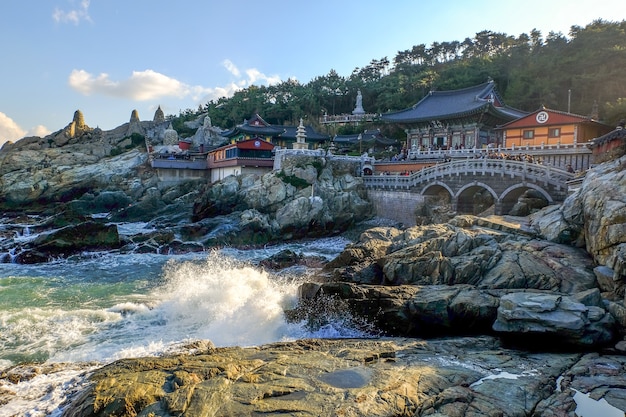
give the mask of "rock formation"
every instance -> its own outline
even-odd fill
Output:
[[[232,234],[243,240],[250,238],[256,243],[264,243],[268,241],[320,236],[339,233],[346,230],[357,222],[370,216],[372,212],[371,204],[366,200],[364,188],[361,179],[353,176],[355,169],[351,163],[308,157],[293,157],[285,164],[282,171],[274,171],[259,177],[254,175],[232,176],[209,186],[194,205],[193,216],[194,221],[199,222],[203,219],[239,213],[239,228]]]
[[[153,118],[153,122],[154,122],[157,124],[164,122],[165,122],[165,116],[163,111],[159,105],[156,111]]]
[[[601,298],[591,259],[582,250],[482,226],[472,216],[462,216],[445,225],[416,226],[405,230],[386,227],[374,228],[363,233],[357,242],[349,246],[334,260],[328,263],[319,277],[320,284],[305,284],[302,289],[303,298],[309,301],[330,295],[345,300],[351,311],[374,323],[388,335],[418,337],[447,334],[499,334],[507,340],[522,337],[527,344],[542,339],[558,340],[558,344],[581,347],[602,346],[612,342],[616,336],[615,320]]]
[[[137,110],[133,110],[131,114],[130,120],[128,125],[128,129],[126,133],[127,136],[131,136],[134,134],[145,136],[145,129],[142,127]]]
[[[543,238],[552,241],[570,243],[584,247],[598,265],[604,265],[613,271],[615,282],[620,284],[623,293],[623,284],[626,278],[626,155],[622,157],[599,165],[588,171],[580,188],[566,199],[560,207],[550,206],[531,217],[531,224]]]
[[[63,417],[130,416],[222,416],[279,415],[372,417],[377,416],[472,416],[479,417],[502,416],[570,416],[577,406],[573,397],[576,391],[589,392],[593,398],[603,397],[616,407],[624,408],[625,357],[617,355],[536,353],[530,354],[504,348],[498,341],[490,337],[431,340],[406,339],[356,340],[306,340],[245,348],[215,348],[204,340],[187,346],[185,353],[163,358],[124,359],[104,367],[90,376],[91,382],[64,412]]]

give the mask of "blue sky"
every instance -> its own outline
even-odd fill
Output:
[[[133,110],[138,109],[140,120],[151,120],[159,104],[166,114],[175,114],[252,85],[265,85],[293,78],[305,83],[334,69],[342,76],[349,76],[353,69],[385,56],[391,61],[398,51],[423,43],[463,40],[485,29],[517,36],[537,28],[545,36],[551,31],[567,34],[572,25],[584,26],[598,18],[613,21],[626,20],[626,10],[622,0],[599,1],[579,0],[532,0],[520,1],[498,0],[391,0],[386,2],[337,0],[297,1],[291,0],[178,0],[7,0],[0,4],[0,36],[3,51],[0,69],[0,143],[32,135],[42,136],[67,126],[77,108],[83,112],[87,125],[108,130],[127,122]]]

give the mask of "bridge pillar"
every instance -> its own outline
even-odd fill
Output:
[[[458,205],[458,197],[456,196],[452,196],[451,199],[452,211],[455,212],[457,211]]]
[[[503,215],[502,210],[503,212],[503,203],[501,199],[497,199],[494,204],[494,214],[497,215]]]

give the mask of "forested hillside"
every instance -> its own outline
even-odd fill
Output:
[[[257,112],[271,124],[296,124],[301,116],[314,126],[324,113],[335,114],[350,113],[354,108],[357,89],[362,91],[364,109],[369,113],[382,113],[412,106],[431,90],[446,90],[462,88],[486,82],[490,77],[494,80],[506,104],[527,111],[534,111],[543,105],[549,108],[585,115],[591,114],[593,106],[597,104],[601,120],[612,126],[626,115],[626,21],[616,22],[597,20],[584,27],[572,26],[568,34],[550,32],[545,36],[537,30],[516,37],[487,30],[476,33],[474,37],[460,40],[415,45],[409,50],[400,51],[392,58],[373,59],[367,66],[355,68],[348,77],[341,76],[332,68],[327,75],[319,75],[304,85],[295,80],[288,80],[272,86],[253,86],[239,91],[231,97],[209,102],[197,112],[208,112],[214,125],[229,129]],[[194,117],[196,111],[181,112],[179,120]]]

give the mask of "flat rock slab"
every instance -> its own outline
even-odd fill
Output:
[[[63,416],[144,416],[151,415],[168,416],[269,415],[320,416],[324,415],[369,416],[420,416],[425,415],[472,416],[530,416],[538,405],[549,415],[574,406],[576,390],[592,393],[620,406],[626,404],[624,360],[610,360],[595,354],[567,353],[532,353],[503,348],[497,338],[485,336],[427,340],[396,338],[383,339],[303,340],[246,348],[200,348],[175,356],[121,360],[101,368],[91,375],[92,385],[77,396],[65,411]]]

